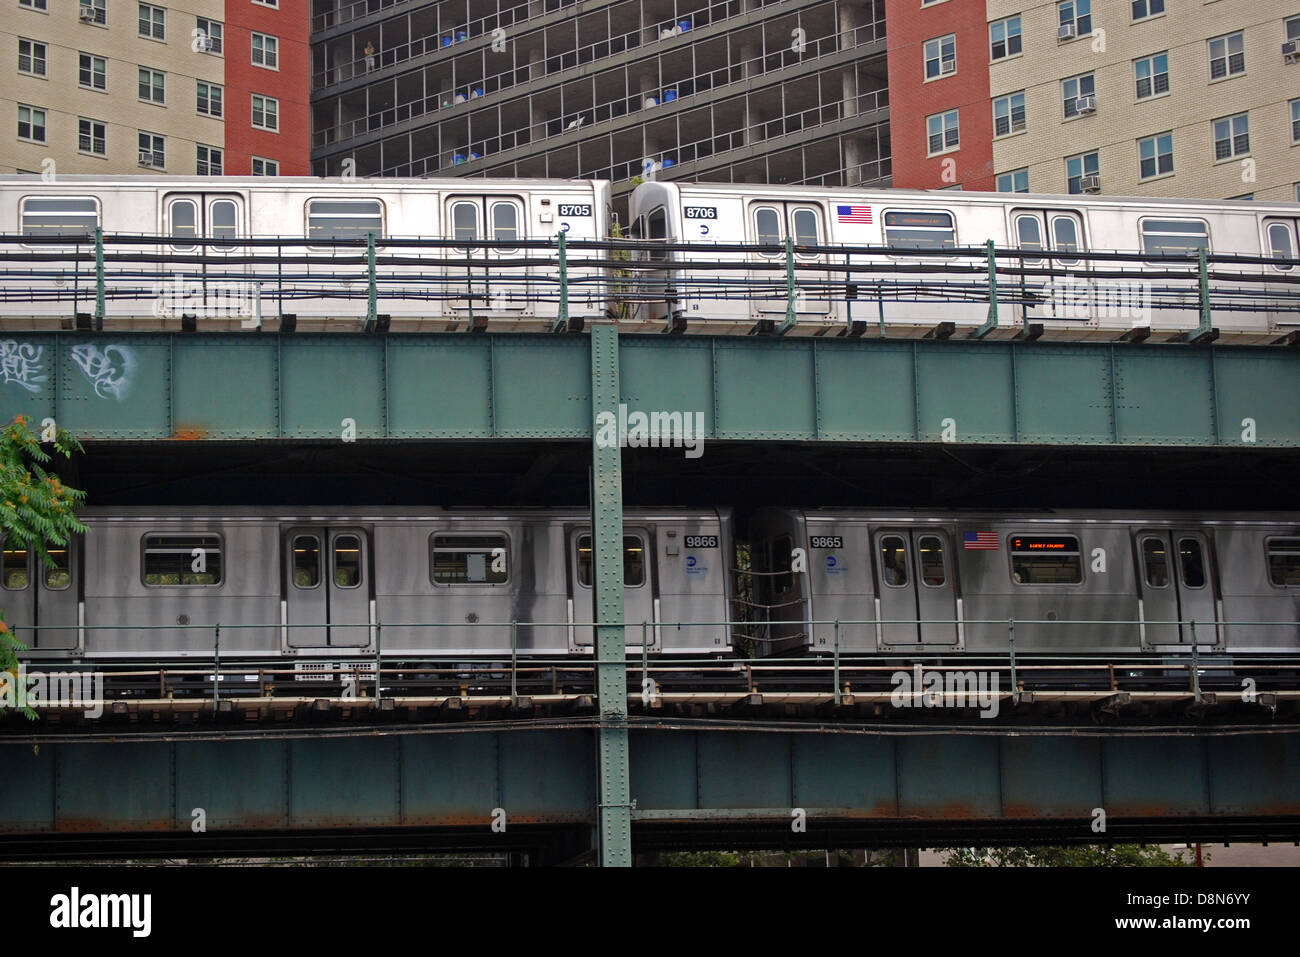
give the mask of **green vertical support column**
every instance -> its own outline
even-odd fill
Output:
[[[367,232],[367,264],[368,294],[367,317],[365,323],[365,331],[369,332],[373,330],[377,321],[377,286],[375,236],[373,232]]]
[[[102,227],[96,225],[94,234],[95,244],[96,295],[95,323],[97,331],[102,331],[105,312],[105,285],[103,239]]]
[[[553,332],[566,331],[569,321],[567,254],[566,232],[562,230],[557,235],[559,282],[559,300],[557,306],[557,315],[552,327]]]
[[[1199,292],[1200,322],[1198,334],[1203,335],[1207,333],[1212,329],[1207,249],[1202,246],[1199,251]]]
[[[787,236],[785,242],[786,285],[787,299],[787,311],[785,320],[778,329],[778,334],[784,335],[797,324],[796,291],[793,237]]]
[[[999,327],[999,311],[997,281],[997,271],[995,245],[994,240],[987,240],[986,246],[989,305],[986,322],[974,332],[973,338],[981,338]]]
[[[599,420],[603,412],[617,417],[620,392],[619,377],[619,344],[617,326],[609,321],[591,324],[590,345],[591,353],[593,434],[592,527],[595,593],[595,649],[600,726],[598,732],[599,770],[599,833],[601,866],[631,866],[631,811],[627,717],[626,638],[624,632],[624,591],[622,549],[621,445],[600,442]]]

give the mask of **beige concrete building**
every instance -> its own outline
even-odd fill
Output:
[[[1025,97],[1025,129],[999,136],[995,111],[994,166],[998,174],[1026,168],[1032,192],[1069,192],[1071,174],[1093,166],[1092,160],[1067,161],[1066,156],[1095,155],[1101,191],[1113,195],[1200,196],[1295,200],[1300,170],[1300,57],[1288,57],[1282,50],[1287,39],[1300,40],[1300,0],[1101,0],[1028,4],[1023,0],[988,0],[990,22],[1021,16],[1024,52],[990,63],[990,98],[995,102],[1023,90]],[[1078,98],[1095,96],[1095,112],[1078,106]],[[1073,19],[1075,38],[1061,38],[1061,27]],[[1077,29],[1080,13],[1091,18],[1091,31]]]
[[[1042,193],[1098,192],[1108,194],[1300,201],[1300,0],[921,0],[917,35],[940,51],[923,112],[941,117],[960,139],[960,151],[948,154],[965,174],[957,180],[966,187]],[[939,165],[925,161],[924,142],[918,133],[911,179],[899,173],[904,146],[894,130],[895,185],[942,189]],[[908,52],[897,48],[890,22],[890,64]],[[891,79],[891,107],[898,112],[901,97]]]
[[[44,172],[52,167],[56,172],[94,174],[151,173],[187,174],[224,172],[226,114],[222,33],[224,0],[189,0],[154,4],[101,0],[4,0],[7,9],[0,23],[0,46],[16,74],[8,74],[0,95],[0,172]],[[201,28],[209,42],[194,35]]]

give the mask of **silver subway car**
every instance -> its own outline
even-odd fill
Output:
[[[242,508],[86,509],[87,535],[53,554],[55,565],[46,569],[29,551],[5,545],[1,602],[33,658],[211,658],[218,641],[222,657],[299,658],[374,653],[379,626],[384,656],[509,655],[513,638],[520,655],[590,655],[593,643],[592,553],[589,518],[581,512],[368,509],[303,512]],[[731,518],[727,510],[628,511],[624,527],[625,617],[629,650],[641,651],[642,635],[654,654],[718,654],[730,651],[727,622],[730,594]]]
[[[665,267],[647,275],[673,299],[642,304],[640,316],[647,321],[679,316],[700,332],[747,332],[754,321],[786,318],[784,243],[792,238],[798,288],[795,301],[798,322],[817,335],[861,321],[871,328],[882,322],[896,335],[924,332],[947,320],[972,330],[989,318],[980,275],[951,275],[949,291],[941,295],[934,284],[944,277],[888,270],[948,263],[970,269],[973,260],[917,255],[914,251],[994,245],[1026,251],[1023,281],[1001,280],[1003,335],[1012,335],[1026,320],[1044,323],[1044,338],[1112,339],[1136,326],[1150,327],[1153,339],[1169,338],[1196,329],[1200,316],[1195,308],[1173,308],[1171,302],[1196,306],[1197,280],[1143,278],[1169,269],[1167,264],[1142,262],[1144,255],[1196,256],[1197,251],[1294,260],[1300,255],[1300,203],[833,188],[739,184],[651,182],[638,185],[631,196],[631,216],[638,238],[678,243],[761,244],[770,251],[721,250],[708,256],[722,262],[753,263],[754,269],[719,271],[721,281],[709,296],[699,290],[708,273],[672,267],[698,252],[647,253]],[[1275,308],[1273,302],[1296,304],[1295,265],[1214,264],[1215,274],[1250,273],[1253,281],[1238,283],[1255,306],[1214,312],[1214,324],[1227,339],[1244,344],[1270,342],[1300,327],[1300,313]],[[726,278],[743,275],[768,282],[772,298],[749,298],[725,287]],[[1132,259],[1123,265],[1077,259],[1076,253],[1125,253]],[[847,254],[823,247],[891,247],[887,255]],[[846,299],[842,265],[863,266],[853,274],[856,298]],[[1118,267],[1128,273],[1122,278],[1093,276]],[[1052,268],[1075,270],[1072,276],[1045,275]],[[838,283],[836,295],[828,295],[824,283]],[[927,280],[929,292],[912,288]]]
[[[1266,519],[1247,514],[1066,512],[1007,513],[764,509],[750,526],[760,605],[768,606],[766,644],[772,652],[800,648],[831,650],[838,620],[841,652],[1006,653],[1011,619],[1015,619],[1016,652],[1072,653],[1160,651],[1191,647],[1236,652],[1294,651],[1300,647],[1300,514],[1282,514]]]
[[[509,321],[509,328],[547,328],[557,314],[557,302],[535,295],[536,270],[559,272],[557,267],[517,265],[509,260],[553,258],[553,251],[504,247],[473,250],[468,268],[465,249],[384,245],[389,238],[479,241],[552,240],[561,230],[571,239],[606,238],[611,217],[609,182],[576,180],[419,180],[234,177],[59,176],[53,183],[34,176],[0,176],[0,234],[66,238],[66,244],[28,246],[29,253],[91,252],[96,226],[106,235],[142,236],[142,242],[106,245],[105,256],[166,253],[170,257],[192,257],[192,261],[134,265],[131,280],[113,279],[106,290],[105,316],[156,329],[158,319],[203,316],[203,329],[248,328],[257,318],[293,314],[305,330],[366,316],[368,293],[365,246],[335,250],[311,245],[313,240],[348,239],[363,242],[373,233],[379,254],[414,258],[412,264],[384,265],[378,311],[401,321],[477,322]],[[65,318],[96,308],[95,266],[56,259],[35,265],[40,301],[9,303],[0,316]],[[607,307],[600,270],[580,267],[571,270],[570,315],[577,317],[603,317]],[[33,283],[31,275],[17,275],[1,283],[15,293]],[[242,238],[284,241],[282,245],[228,245]],[[205,238],[226,241],[225,245],[204,244]]]

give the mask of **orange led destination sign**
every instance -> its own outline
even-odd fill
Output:
[[[1019,551],[1066,551],[1071,552],[1079,550],[1076,538],[1013,538],[1013,549]]]

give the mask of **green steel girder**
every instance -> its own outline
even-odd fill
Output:
[[[1049,819],[1087,830],[1100,807],[1112,825],[1125,821],[1192,822],[1226,834],[1246,821],[1274,822],[1273,837],[1281,840],[1300,825],[1300,732],[1293,728],[1175,731],[1083,729],[1046,735],[1031,729],[910,730],[890,729],[633,729],[630,735],[630,789],[638,804],[631,816],[636,825],[677,821],[706,828],[721,821],[790,824],[795,808],[803,809],[810,824],[873,820],[895,824],[926,822],[942,833],[946,822],[1001,822],[1008,841]],[[187,839],[201,808],[210,838],[242,831],[451,827],[479,837],[484,848],[503,838],[491,824],[596,824],[599,760],[592,726],[508,731],[428,726],[413,729],[369,728],[348,732],[229,733],[217,739],[189,740],[184,732],[162,735],[129,733],[55,742],[24,734],[0,740],[5,786],[0,792],[0,857],[14,838],[173,833]]]
[[[1300,351],[1244,347],[903,340],[618,335],[618,399],[632,410],[702,412],[705,440],[1056,445],[1291,448],[1300,446]],[[357,439],[587,438],[593,423],[591,336],[395,334],[381,337],[332,334],[115,334],[31,333],[0,342],[0,413],[53,418],[85,440],[340,439],[351,419]]]

